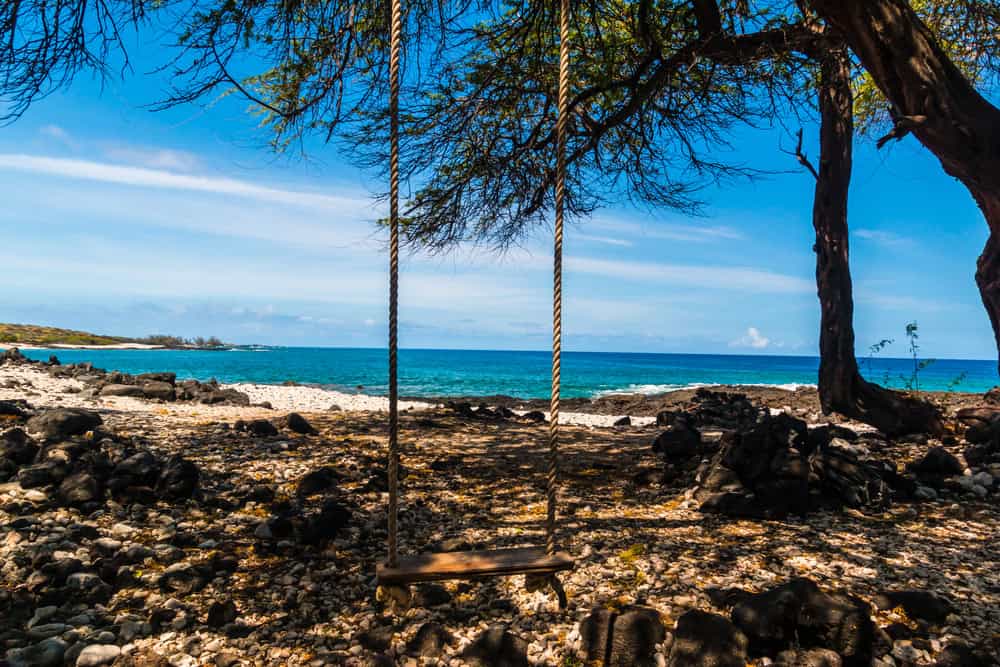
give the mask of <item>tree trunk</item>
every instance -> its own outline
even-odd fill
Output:
[[[984,305],[989,315],[1000,354],[1000,110],[980,95],[938,44],[931,30],[922,22],[906,0],[808,0],[809,5],[848,42],[881,91],[893,106],[897,120],[893,132],[887,138],[901,138],[911,131],[922,144],[938,157],[945,171],[961,181],[970,191],[986,218],[991,234],[978,263],[976,278]]]
[[[844,52],[831,52],[822,60],[819,93],[819,107],[821,119],[820,140],[821,153],[814,198],[813,221],[816,237],[814,249],[817,256],[816,273],[817,291],[821,306],[819,396],[824,413],[838,412],[871,424],[890,435],[921,431],[937,432],[941,426],[936,410],[927,403],[882,388],[865,381],[860,375],[856,358],[853,325],[853,296],[849,262],[848,199],[851,176],[854,127],[850,62]]]
[[[852,283],[849,264],[848,215],[848,198],[852,169],[853,133],[853,101],[847,59],[839,54],[823,59],[819,89],[820,131],[820,159],[813,204],[813,223],[815,231],[816,281],[821,310],[819,396],[824,412],[851,413],[855,405],[859,374],[855,353]]]

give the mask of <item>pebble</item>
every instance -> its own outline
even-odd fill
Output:
[[[973,481],[978,485],[987,488],[991,487],[994,483],[994,479],[992,475],[988,472],[983,471],[973,475]]]
[[[103,537],[94,541],[94,546],[99,550],[106,555],[111,555],[118,551],[122,546],[122,542],[112,538]]]
[[[127,537],[131,535],[135,532],[135,528],[127,524],[123,523],[117,523],[112,526],[111,531],[114,535],[121,537]]]
[[[51,605],[46,606],[41,606],[36,609],[33,616],[29,621],[27,625],[29,629],[51,618],[57,614],[59,609],[57,606]]]
[[[121,650],[118,646],[106,644],[96,644],[85,647],[77,659],[76,667],[98,667],[112,662],[120,656]]]
[[[45,639],[59,635],[71,629],[71,626],[63,623],[50,623],[46,624],[40,624],[35,626],[28,631],[28,637],[34,640],[40,640]]]
[[[30,576],[35,552],[83,561],[82,576],[98,571],[97,558],[113,556],[142,572],[140,586],[115,587],[116,597],[104,606],[60,602],[34,610],[32,627],[65,623],[72,629],[26,648],[62,640],[66,664],[74,664],[85,643],[122,644],[138,658],[154,651],[173,665],[222,664],[370,664],[374,653],[351,640],[360,632],[387,624],[380,605],[371,602],[373,561],[381,557],[385,535],[379,491],[359,491],[384,453],[380,430],[351,414],[315,419],[323,433],[322,448],[292,440],[296,448],[272,454],[248,439],[235,450],[203,420],[228,421],[212,406],[196,406],[200,414],[167,433],[153,412],[134,419],[125,410],[108,419],[112,431],[128,424],[129,435],[172,453],[181,451],[205,471],[205,495],[184,503],[158,503],[156,509],[126,502],[108,503],[85,517],[94,534],[79,533],[79,510],[20,510],[6,521],[35,513],[0,536],[5,577]],[[520,578],[445,585],[454,602],[443,609],[410,609],[391,622],[396,634],[384,655],[395,664],[435,664],[404,657],[406,642],[423,621],[442,622],[458,639],[436,664],[465,664],[458,656],[489,623],[503,623],[529,642],[529,654],[539,664],[573,664],[572,649],[580,640],[577,622],[594,605],[622,606],[644,601],[672,618],[679,608],[708,608],[707,587],[760,590],[792,576],[812,575],[868,598],[874,581],[941,590],[960,602],[961,613],[949,620],[948,636],[968,640],[976,629],[995,634],[1000,622],[967,583],[976,571],[963,546],[982,560],[985,586],[996,586],[995,560],[978,546],[997,526],[991,506],[962,499],[954,506],[894,504],[892,531],[880,533],[893,560],[873,554],[867,541],[877,525],[835,511],[782,522],[716,521],[677,506],[683,489],[637,490],[624,482],[632,464],[655,465],[646,443],[634,444],[619,432],[575,430],[566,443],[572,449],[565,491],[567,550],[577,558],[577,570],[560,576],[570,596],[570,611],[557,614],[550,594],[524,592]],[[491,461],[497,473],[457,465],[466,447],[476,447],[481,423],[456,433],[452,450],[448,430],[421,432],[427,451],[413,451],[412,494],[401,539],[411,548],[455,537],[469,543],[501,547],[532,543],[536,527],[520,513],[535,514],[545,499],[513,439]],[[323,551],[291,542],[259,544],[247,539],[279,502],[310,512],[323,502],[315,496],[299,506],[294,485],[304,474],[328,464],[342,473],[335,493],[362,517]],[[212,562],[214,550],[241,563],[235,572],[212,570],[206,590],[172,599],[156,586],[158,574],[175,562],[197,567]],[[238,595],[244,627],[258,629],[243,639],[203,625],[210,602]],[[897,650],[928,664],[947,633],[933,627],[927,647],[915,642]],[[426,454],[452,461],[451,471],[432,477],[424,466]],[[145,619],[149,612],[165,609],[179,613],[163,622],[155,637]],[[1000,467],[988,479],[979,472],[970,474],[972,493],[993,489]],[[531,437],[522,427],[506,432],[490,423],[490,436]],[[603,445],[613,445],[616,469],[605,468]],[[620,554],[639,543],[646,550],[626,563]],[[888,443],[899,463],[910,460],[902,445]],[[666,641],[654,655],[657,667],[666,665]],[[875,664],[888,667],[906,662],[889,656]],[[247,501],[257,483],[269,491]],[[928,539],[908,540],[910,534],[926,529]],[[646,438],[639,424],[627,438]],[[494,483],[494,496],[474,486]],[[336,430],[357,420],[357,431]],[[444,510],[461,505],[461,518]],[[23,502],[19,491],[6,502]],[[888,642],[880,652],[898,649]],[[46,493],[34,492],[48,506]],[[78,575],[72,581],[95,581]]]

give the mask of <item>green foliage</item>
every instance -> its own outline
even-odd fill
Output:
[[[0,323],[0,342],[7,343],[17,343],[23,345],[48,345],[59,344],[82,345],[110,345],[128,342],[128,339],[117,337],[99,335],[80,331],[35,325]]]
[[[996,0],[910,0],[910,4],[933,33],[946,53],[964,75],[982,88],[994,90],[1000,70],[1000,2]],[[890,107],[867,71],[859,68],[854,82],[856,127],[863,134],[882,133],[891,123]]]
[[[574,4],[570,37],[571,65],[566,207],[569,217],[580,217],[607,203],[630,202],[697,213],[700,189],[707,184],[760,173],[726,158],[733,132],[741,125],[759,126],[810,115],[815,106],[818,60],[846,47],[817,23],[807,4],[790,0],[722,0],[718,2],[612,0]],[[534,0],[415,0],[404,3],[400,157],[405,200],[401,212],[405,240],[438,250],[470,240],[506,249],[536,227],[550,223],[554,199],[556,94],[558,66],[557,3]],[[300,148],[311,138],[342,142],[356,164],[385,174],[388,169],[388,31],[386,2],[356,3],[339,0],[208,0],[183,17],[179,32],[180,54],[175,62],[176,91],[164,106],[237,92],[250,101],[278,151]],[[962,69],[982,82],[993,82],[1000,43],[1000,0],[914,0],[914,6]],[[887,106],[871,79],[857,66],[856,109],[861,129],[885,125]]]
[[[706,41],[714,26],[701,25],[689,2],[616,0],[575,5],[570,38],[572,67],[566,206],[571,218],[620,199],[694,212],[699,208],[698,189],[713,182],[759,173],[719,157],[730,149],[729,130],[741,124],[771,123],[778,108],[807,88],[800,74],[808,60],[785,44],[798,38],[813,39],[791,2],[720,2],[718,28],[738,37],[754,34],[740,46],[727,40]],[[550,219],[553,203],[558,42],[556,4],[534,0],[501,0],[494,2],[416,0],[405,5],[401,156],[403,191],[412,193],[402,208],[404,237],[414,243],[439,249],[467,239],[505,248]],[[200,6],[181,32],[182,56],[176,61],[177,89],[168,104],[186,102],[215,93],[239,92],[252,102],[278,151],[301,146],[308,137],[344,141],[356,163],[385,173],[388,161],[386,5],[316,0],[283,4],[250,0],[216,0]],[[239,79],[234,75],[236,61],[241,71],[257,70]]]
[[[176,348],[185,347],[202,347],[206,348],[223,347],[227,345],[216,337],[188,339],[167,335],[153,335],[142,338],[132,338],[116,336],[107,336],[80,331],[35,325],[0,323],[0,343],[16,343],[22,345],[37,345],[41,346],[58,345],[116,345],[130,343],[153,345]]]

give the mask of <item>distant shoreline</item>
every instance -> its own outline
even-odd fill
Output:
[[[91,345],[83,344],[62,344],[56,343],[44,345],[36,344],[25,344],[5,342],[0,342],[0,351],[15,348],[22,350],[137,350],[144,351],[157,350],[180,351],[215,351],[228,350],[238,346],[227,345],[222,347],[174,346],[157,345],[137,343],[95,344]]]
[[[0,342],[0,350],[16,348],[22,350],[65,350],[69,349],[90,350],[126,350],[130,349],[139,350],[147,350],[170,349],[165,346],[134,343],[106,344],[87,345],[83,344],[49,344],[45,345],[35,344],[24,344],[4,342]]]

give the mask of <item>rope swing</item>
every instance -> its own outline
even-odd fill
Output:
[[[566,607],[566,596],[556,576],[557,572],[573,569],[574,563],[568,554],[557,550],[557,515],[562,314],[562,266],[569,86],[569,0],[561,0],[560,9],[557,138],[553,272],[553,320],[552,377],[546,483],[547,508],[545,526],[546,544],[544,549],[534,547],[498,550],[423,554],[400,558],[398,543],[398,480],[399,458],[398,363],[399,175],[399,118],[400,50],[402,34],[402,15],[401,0],[391,0],[389,87],[390,155],[389,357],[388,546],[387,561],[377,566],[377,579],[381,586],[400,586],[419,581],[526,574],[529,590],[550,586],[558,595],[561,609]]]
[[[557,141],[553,265],[553,336],[552,381],[550,411],[547,492],[546,547],[549,555],[556,553],[556,518],[558,483],[559,423],[561,381],[562,297],[562,266],[565,187],[569,83],[569,0],[561,0],[560,11],[558,110],[556,129]]]
[[[389,287],[389,450],[388,473],[389,498],[388,519],[388,565],[395,568],[398,564],[398,469],[399,461],[398,438],[398,299],[399,233],[399,87],[400,47],[402,28],[401,0],[391,0],[390,53],[390,97],[389,104],[390,126],[390,254]]]

